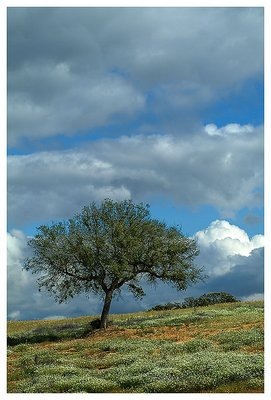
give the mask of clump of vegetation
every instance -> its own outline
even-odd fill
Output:
[[[246,346],[255,349],[259,349],[263,348],[264,338],[264,333],[263,329],[257,329],[253,328],[248,330],[240,331],[229,331],[223,332],[215,336],[214,335],[214,339],[218,341],[218,343],[222,346],[223,350],[228,351],[236,350]]]
[[[197,298],[191,297],[185,298],[183,302],[178,302],[168,303],[161,305],[157,305],[150,309],[150,311],[154,311],[167,310],[175,309],[188,308],[213,305],[214,304],[229,303],[236,302],[240,302],[237,298],[230,294],[225,292],[209,292],[211,293],[204,294]]]
[[[86,336],[92,332],[93,330],[98,328],[97,323],[95,324],[96,320],[89,323],[81,324],[63,324],[51,326],[52,327],[43,326],[24,332],[20,334],[7,337],[7,342],[8,346],[13,346],[24,343],[39,343],[47,341],[56,341],[64,339],[81,338]]]
[[[149,311],[155,311],[170,310],[183,308],[182,305],[182,303],[178,302],[169,303],[171,302],[163,304],[159,304],[150,309]]]
[[[149,316],[143,317],[133,318],[129,318],[126,320],[118,321],[117,325],[121,327],[131,328],[135,327],[146,328],[150,327],[167,326],[176,326],[187,325],[198,322],[202,322],[212,317],[214,313],[190,313],[188,314],[182,314],[178,315],[170,314]]]
[[[263,384],[263,354],[258,354],[229,352],[225,353],[203,340],[190,341],[185,346],[167,341],[151,340],[136,340],[128,341],[122,337],[117,340],[111,339],[99,343],[93,356],[93,360],[88,364],[83,364],[79,357],[73,356],[72,363],[65,363],[51,351],[49,353],[34,351],[21,359],[20,364],[23,369],[23,378],[20,383],[19,390],[23,393],[43,393],[50,392],[54,393],[85,392],[108,392],[112,391],[121,392],[200,392],[212,389],[219,386],[234,382],[250,381],[256,379]]]

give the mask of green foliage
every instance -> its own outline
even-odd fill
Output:
[[[201,295],[197,300],[196,298],[196,306],[206,306],[214,304],[223,303],[227,303],[236,302],[240,301],[232,295],[228,293],[224,292],[212,292],[210,293]]]
[[[146,374],[144,381],[144,387],[145,391],[150,392],[164,391],[169,392],[198,392],[213,388],[224,383],[249,379],[254,378],[263,377],[263,355],[229,353],[223,354],[211,351],[206,351],[193,354],[189,354],[176,357],[171,362],[167,359],[167,366],[162,369],[153,369],[150,375]]]
[[[129,319],[117,322],[118,326],[129,328],[139,327],[141,328],[163,326],[176,326],[187,325],[193,323],[198,323],[203,322],[212,317],[215,314],[211,313],[193,313],[176,315],[166,314],[159,314],[154,316],[134,318],[129,318]]]
[[[116,343],[112,340],[106,342],[107,347],[111,341],[111,350],[117,352],[111,361],[112,353],[103,359],[99,359],[89,368],[85,368],[74,360],[72,365],[60,364],[61,361],[51,354],[47,355],[36,353],[22,359],[21,364],[24,369],[24,378],[20,385],[20,391],[24,393],[39,393],[100,392],[120,391],[137,392],[198,392],[214,388],[223,384],[255,379],[258,386],[263,378],[263,356],[259,354],[251,354],[230,352],[224,353],[206,349],[206,344],[198,342],[194,353],[191,348],[196,344],[195,340],[192,347],[186,347],[172,343],[165,343],[156,340],[150,341],[139,340],[129,343],[124,338]]]
[[[91,328],[94,329],[99,329],[100,325],[100,321],[101,322],[99,318],[92,320],[90,323]]]
[[[158,393],[243,392],[263,391],[263,369],[264,365],[263,348],[263,312],[262,303],[257,302],[221,305],[217,304],[198,311],[191,309],[172,310],[124,315],[114,315],[114,328],[106,333],[96,332],[95,336],[77,340],[64,339],[60,342],[47,344],[25,344],[9,347],[8,362],[11,366],[9,380],[10,387],[9,392],[33,393],[109,393],[113,392],[136,393]],[[59,333],[72,328],[76,321],[55,324]],[[126,328],[124,333],[121,324],[125,322],[133,328],[130,337]],[[77,325],[87,324],[87,319],[78,319]],[[179,323],[179,329],[167,330],[166,326],[178,326]],[[162,327],[159,337],[152,336],[158,331],[157,327]],[[254,324],[254,328],[244,329],[247,323]],[[143,325],[156,327],[145,330],[139,327]],[[187,329],[186,324],[193,324],[193,330]],[[175,339],[169,334],[173,331],[177,333]],[[50,326],[50,321],[43,321],[44,326]],[[192,337],[187,341],[187,333]],[[40,325],[38,332],[43,332]],[[16,382],[17,386],[11,386]]]
[[[117,202],[107,199],[99,206],[93,203],[83,208],[82,212],[67,221],[55,223],[49,226],[43,225],[38,228],[38,234],[28,242],[33,251],[33,256],[25,260],[25,268],[33,273],[39,274],[38,283],[40,288],[45,288],[54,295],[55,299],[62,303],[82,292],[88,293],[93,292],[104,296],[104,306],[101,317],[101,327],[106,327],[106,321],[113,295],[120,292],[122,286],[126,284],[128,288],[136,297],[140,298],[145,294],[139,280],[144,276],[149,283],[155,283],[158,279],[171,284],[179,290],[185,289],[188,285],[196,282],[202,277],[201,270],[194,265],[194,260],[199,252],[196,242],[192,239],[185,236],[178,227],[167,227],[166,224],[150,218],[149,205],[135,204],[129,200]]]
[[[34,330],[27,331],[18,335],[10,336],[7,337],[7,342],[8,346],[13,346],[24,343],[39,343],[47,341],[55,341],[64,339],[79,338],[84,337],[93,331],[93,330],[98,328],[97,319],[89,323],[80,325],[78,324],[62,324],[49,327],[44,326],[33,329]]]
[[[50,374],[41,376],[38,381],[34,382],[27,380],[23,382],[20,386],[20,392],[23,393],[100,393],[109,392],[116,389],[116,385],[108,380],[102,378],[89,376],[85,374],[80,376],[77,371],[73,376],[65,375],[59,375],[53,376]]]
[[[229,351],[236,350],[245,346],[248,346],[254,348],[263,348],[264,338],[264,333],[262,329],[257,329],[253,328],[255,329],[246,330],[230,331],[221,333],[213,337],[215,338],[225,351]]]
[[[178,228],[168,228],[164,223],[150,219],[148,207],[134,204],[130,201],[114,202],[106,199],[99,208],[94,203],[83,209],[82,213],[66,222],[55,223],[50,226],[42,226],[38,227],[39,233],[28,242],[34,251],[34,256],[25,262],[25,268],[35,273],[42,273],[43,275],[39,280],[39,286],[49,289],[61,302],[79,292],[92,290],[98,293],[103,293],[111,288],[115,290],[125,284],[137,295],[141,296],[143,293],[136,279],[138,275],[146,274],[146,278],[153,283],[157,278],[174,284],[180,289],[186,288],[187,284],[196,281],[200,275],[200,271],[193,265],[193,261],[198,252],[195,241],[184,236]]]
[[[150,311],[155,311],[168,310],[184,308],[182,307],[182,303],[175,302],[173,303],[168,303],[161,305],[157,305],[150,309]]]
[[[185,298],[183,302],[179,302],[169,303],[162,305],[157,305],[150,309],[156,311],[163,310],[168,310],[173,309],[188,308],[204,306],[223,303],[240,302],[234,296],[228,293],[224,292],[212,292],[207,294],[204,294],[197,298],[189,297]]]
[[[189,353],[195,353],[202,350],[209,349],[213,347],[213,343],[211,340],[205,339],[194,339],[184,343],[182,346],[183,351]]]

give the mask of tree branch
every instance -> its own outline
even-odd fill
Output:
[[[96,278],[93,276],[95,275],[81,276],[76,273],[77,274],[68,271],[67,266],[63,272],[67,275],[73,277],[77,279],[86,281],[90,281]]]

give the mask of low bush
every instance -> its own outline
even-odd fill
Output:
[[[183,308],[182,305],[182,303],[176,302],[172,303],[167,303],[163,305],[157,305],[153,307],[150,311],[154,311],[167,310],[178,309]]]
[[[207,319],[212,318],[214,314],[210,312],[210,313],[200,313],[190,313],[174,315],[175,314],[165,314],[150,316],[146,317],[130,318],[126,320],[120,320],[115,322],[116,326],[120,327],[133,328],[149,328],[161,326],[173,326],[188,325],[194,323],[199,323],[204,321]]]
[[[34,383],[30,381],[26,380],[21,383],[20,388],[20,393],[100,393],[109,392],[116,389],[116,384],[108,380],[102,378],[89,376],[60,376],[54,376],[50,375],[44,375],[35,382]]]
[[[40,343],[46,341],[55,341],[65,339],[80,338],[84,337],[90,333],[95,329],[92,325],[93,320],[91,323],[83,324],[67,324],[55,325],[51,327],[39,327],[23,333],[16,335],[7,337],[7,346],[13,346],[26,343]]]
[[[213,292],[204,294],[197,298],[189,297],[185,298],[183,302],[179,302],[169,303],[162,305],[156,305],[148,311],[156,311],[176,309],[185,308],[191,308],[205,306],[222,303],[226,303],[239,302],[239,300],[232,295],[228,293],[224,292]]]
[[[202,350],[209,349],[210,350],[213,346],[213,342],[207,339],[193,339],[182,344],[181,346],[183,351],[189,353],[195,353]]]
[[[217,335],[213,336],[213,339],[217,340],[222,347],[224,351],[230,351],[239,349],[246,346],[256,348],[263,348],[264,340],[264,334],[263,330],[254,328],[249,330],[231,331],[221,333]]]

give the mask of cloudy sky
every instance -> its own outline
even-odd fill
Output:
[[[108,197],[115,200],[130,199],[151,204],[151,215],[171,225],[180,224],[184,233],[197,239],[201,252],[197,260],[209,276],[208,280],[179,293],[164,285],[146,289],[146,297],[141,301],[136,301],[124,290],[121,298],[115,299],[111,312],[124,312],[147,309],[156,304],[200,295],[212,291],[227,291],[241,299],[258,299],[263,295],[263,8],[31,8],[8,9],[8,318],[21,319],[75,316],[100,313],[101,300],[91,294],[88,299],[82,296],[66,304],[57,305],[46,292],[38,292],[34,276],[22,269],[22,261],[29,253],[26,242],[40,224],[69,218],[91,201],[99,202]]]

